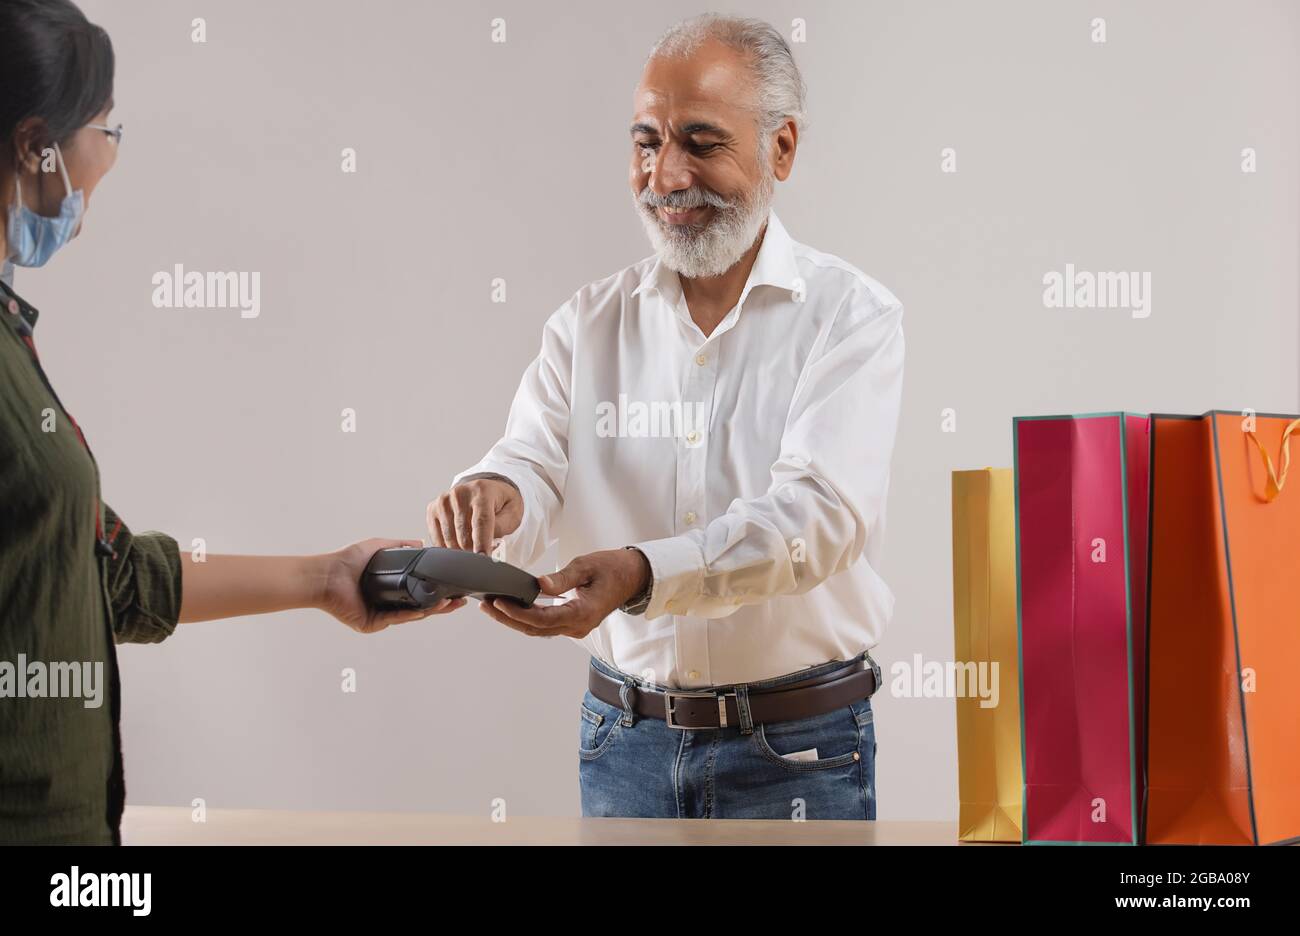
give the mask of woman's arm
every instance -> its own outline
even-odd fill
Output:
[[[466,603],[464,598],[443,602],[426,610],[377,612],[365,605],[360,592],[360,577],[371,556],[381,548],[424,545],[418,541],[369,539],[330,553],[307,556],[208,555],[202,562],[192,561],[192,554],[181,553],[182,577],[180,623],[185,623],[280,611],[295,608],[322,609],[353,629],[365,633],[381,630],[385,627],[455,610]]]
[[[199,562],[192,561],[192,554],[182,552],[182,601],[179,620],[183,623],[225,618],[305,607],[320,607],[327,576],[327,556],[282,556],[212,555]]]
[[[360,592],[360,576],[373,554],[381,548],[423,545],[420,541],[371,538],[325,554],[306,556],[209,555],[197,563],[192,554],[181,553],[175,539],[161,532],[133,533],[107,503],[103,504],[104,524],[112,554],[106,561],[105,585],[111,608],[116,643],[155,643],[170,637],[179,622],[193,622],[301,608],[321,609],[356,631],[367,633],[463,607],[465,598],[447,601],[424,610],[377,612],[365,605]]]

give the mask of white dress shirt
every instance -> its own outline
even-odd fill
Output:
[[[836,659],[846,660],[875,645],[893,612],[894,596],[879,574],[891,458],[900,406],[904,353],[901,304],[886,288],[844,261],[793,241],[773,211],[740,300],[708,337],[692,322],[678,275],[653,256],[581,289],[551,315],[544,328],[540,353],[526,370],[512,404],[504,435],[481,461],[455,478],[493,472],[511,480],[522,494],[525,514],[518,530],[503,538],[498,557],[529,569],[555,541],[561,567],[577,555],[634,544],[645,553],[653,571],[652,597],[644,616],[615,611],[580,643],[616,669],[673,688],[699,688],[766,679]]]

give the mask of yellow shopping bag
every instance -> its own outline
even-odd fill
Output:
[[[990,469],[952,472],[954,636],[956,672],[965,676],[956,684],[967,689],[956,698],[960,810],[959,837],[962,841],[1021,842],[1023,805],[1016,591],[1016,565],[1013,478],[1012,469]],[[981,679],[996,682],[996,695],[983,698],[969,689]]]

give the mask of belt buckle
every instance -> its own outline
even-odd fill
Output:
[[[665,705],[665,721],[669,728],[681,730],[715,730],[715,728],[726,727],[725,706],[725,693],[721,695],[713,691],[701,690],[672,690],[664,689]],[[704,698],[717,699],[721,713],[719,726],[703,726],[695,728],[678,724],[674,720],[675,709],[674,698]]]

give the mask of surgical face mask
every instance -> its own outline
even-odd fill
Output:
[[[77,229],[84,211],[84,198],[82,190],[74,192],[57,142],[54,146],[56,161],[64,182],[66,193],[56,217],[45,217],[27,208],[22,198],[20,178],[15,177],[15,202],[10,208],[6,232],[9,255],[7,260],[20,267],[42,267],[56,252],[71,240]]]

